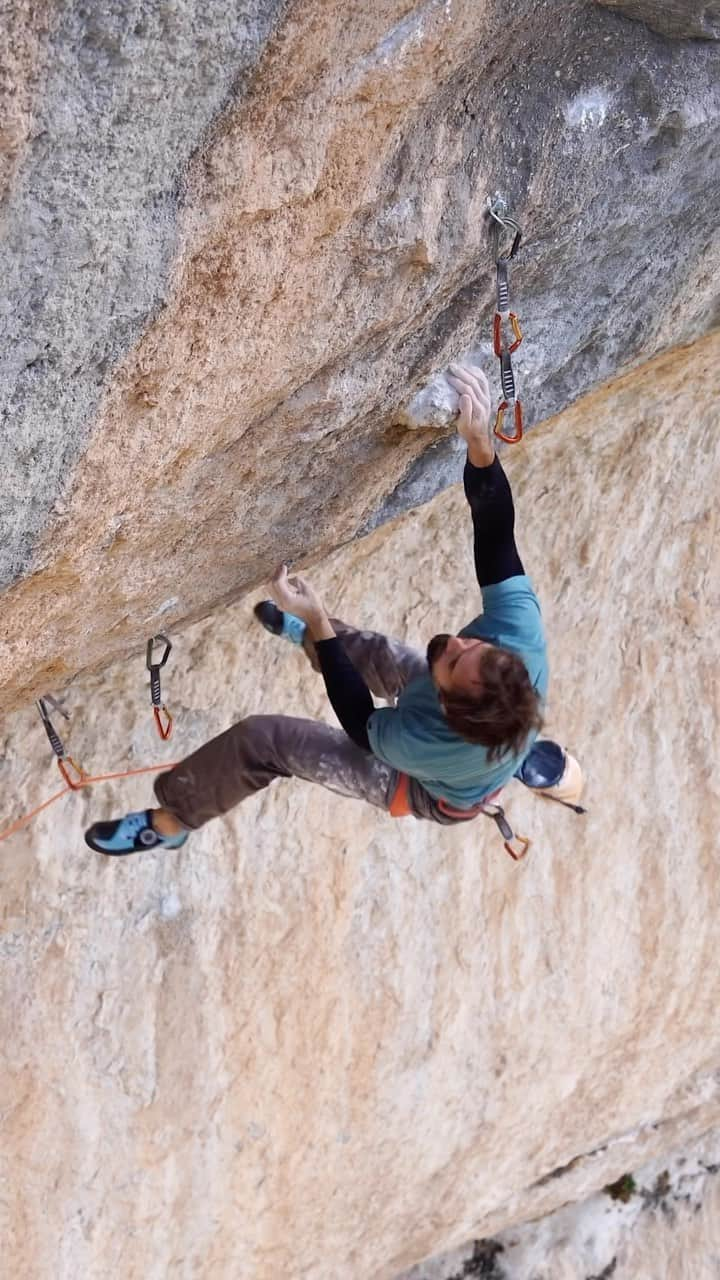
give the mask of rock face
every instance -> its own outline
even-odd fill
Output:
[[[414,398],[449,362],[472,348],[488,354],[494,283],[483,211],[487,195],[501,191],[527,232],[512,284],[528,337],[517,363],[531,426],[626,366],[708,331],[719,318],[713,281],[720,265],[719,50],[712,41],[675,44],[586,0],[556,6],[520,0],[512,12],[490,0],[389,0],[362,6],[343,0],[252,0],[246,5],[76,3],[17,7],[8,29],[8,111],[3,117],[3,436],[0,687],[5,710],[121,655],[140,651],[149,632],[199,618],[261,580],[282,555],[298,562],[327,551],[440,489],[458,475],[458,454],[430,425],[411,432],[396,424]]]
[[[552,681],[547,728],[581,756],[589,778],[585,819],[517,790],[508,793],[508,811],[535,843],[526,863],[511,864],[487,823],[454,830],[388,817],[303,783],[281,782],[193,837],[183,853],[103,861],[83,846],[79,830],[90,820],[147,804],[150,789],[137,778],[64,799],[0,848],[3,1111],[1,1230],[6,1274],[35,1280],[206,1278],[389,1280],[422,1260],[550,1214],[720,1127],[717,936],[720,712],[717,703],[717,622],[720,599],[718,382],[720,335],[714,333],[599,390],[541,428],[507,458],[516,498],[519,546],[543,602],[549,632]],[[88,770],[132,768],[188,751],[238,716],[260,711],[329,715],[320,685],[300,654],[256,629],[247,600],[178,636],[164,688],[176,720],[175,740],[162,748],[154,738],[140,658],[71,685],[69,745]],[[437,629],[460,627],[477,608],[465,499],[452,488],[428,505],[334,555],[313,579],[341,614],[424,644]],[[5,719],[1,772],[8,822],[55,789],[55,775],[37,716],[29,708]],[[634,1280],[657,1277],[637,1263]]]
[[[695,38],[720,39],[720,0],[597,0],[597,2],[630,18],[644,22],[654,30],[671,38]]]
[[[715,1130],[681,1153],[671,1153],[618,1180],[583,1202],[562,1208],[546,1218],[511,1229],[490,1240],[474,1241],[469,1247],[411,1269],[397,1280],[463,1280],[474,1275],[489,1280],[611,1280],[681,1280],[715,1280],[720,1240],[720,1130]]]

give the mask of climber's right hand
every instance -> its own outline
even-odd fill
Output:
[[[462,366],[452,363],[447,380],[459,395],[458,421],[457,426],[458,432],[466,441],[470,450],[476,450],[484,457],[486,453],[490,462],[494,456],[494,446],[492,442],[490,430],[490,420],[491,410],[489,384],[483,371],[478,366]],[[485,460],[480,465],[488,465]]]

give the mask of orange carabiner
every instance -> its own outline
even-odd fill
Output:
[[[513,837],[513,841],[520,846],[519,851],[515,852],[510,841],[505,840],[504,847],[506,851],[515,862],[520,861],[525,857],[531,845],[531,839],[515,834]]]
[[[58,758],[57,762],[60,773],[70,790],[76,791],[83,787],[88,776],[82,768],[76,763],[72,757],[65,755],[61,758]],[[74,778],[69,770],[68,766],[73,770],[76,776]]]
[[[170,640],[162,633],[148,639],[146,650],[146,666],[150,676],[151,703],[155,721],[159,736],[164,742],[170,737],[172,730],[172,716],[162,700],[160,670],[166,664],[172,648]],[[165,646],[162,657],[156,662],[154,658],[154,646],[161,643]]]
[[[494,316],[493,335],[494,354],[501,359],[504,350],[503,335],[503,316],[497,311]],[[509,311],[508,316],[515,340],[507,349],[508,353],[512,354],[520,345],[523,340],[523,336],[517,314]]]
[[[523,340],[523,335],[520,326],[519,319],[516,313],[510,311],[509,315],[509,319],[515,338],[515,340],[508,349],[511,354],[517,349]]]
[[[153,706],[154,717],[156,725],[160,738],[164,741],[168,740],[172,733],[173,719],[172,715],[165,705],[161,704],[160,706]],[[162,718],[163,714],[165,717],[165,723]]]
[[[495,436],[504,442],[510,444],[514,444],[519,443],[523,435],[523,419],[521,402],[515,399],[514,406],[514,420],[515,434],[511,436],[503,432],[503,423],[506,410],[509,408],[509,401],[503,400],[499,406],[493,430]]]

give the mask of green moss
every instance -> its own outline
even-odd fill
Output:
[[[637,1187],[634,1178],[631,1174],[623,1175],[613,1183],[605,1186],[604,1190],[606,1194],[615,1200],[619,1200],[624,1203],[627,1203],[637,1191]]]

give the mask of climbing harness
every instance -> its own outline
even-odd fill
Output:
[[[544,799],[551,799],[578,814],[584,814],[588,811],[577,803],[584,785],[582,770],[573,756],[557,743],[549,739],[539,739],[533,743],[528,755],[513,776]],[[438,811],[456,822],[470,821],[481,814],[494,821],[503,840],[503,848],[514,861],[523,860],[531,847],[531,839],[514,832],[503,808],[498,802],[502,787],[471,808],[457,809],[441,798],[436,800]],[[401,772],[388,810],[392,817],[414,816],[410,796],[410,777]]]
[[[496,308],[493,324],[493,341],[494,351],[500,362],[500,374],[502,398],[498,407],[493,431],[496,437],[508,444],[519,443],[523,434],[523,413],[521,401],[517,394],[512,359],[512,355],[522,343],[523,336],[517,314],[510,309],[509,263],[515,257],[521,242],[522,234],[518,223],[507,215],[505,202],[500,196],[487,198],[487,207],[491,222],[491,239],[493,244],[496,270]],[[512,412],[514,421],[514,434],[508,435],[503,428],[506,412]],[[501,251],[503,234],[509,238],[509,247]],[[506,330],[509,324],[514,339],[508,344]]]
[[[49,705],[69,722],[69,715],[58,701],[49,695],[36,699],[36,704],[51,747],[55,755],[60,773],[70,790],[80,789],[87,775],[84,771],[66,751],[63,741],[54,726],[48,709]]]
[[[438,810],[445,816],[459,822],[469,821],[481,814],[491,818],[495,822],[502,837],[505,850],[514,861],[520,861],[528,852],[531,842],[528,838],[515,834],[507,819],[502,806],[495,802],[500,793],[499,789],[473,807],[465,809],[457,809],[441,798],[436,801]],[[414,812],[410,804],[409,775],[400,772],[397,785],[390,804],[389,811],[392,817],[414,816]]]
[[[162,633],[148,639],[146,654],[146,663],[150,676],[151,703],[157,730],[161,740],[166,741],[172,734],[173,717],[162,700],[160,670],[166,664],[172,648],[170,640]],[[154,661],[154,647],[160,644],[164,644],[165,648],[160,661]]]

